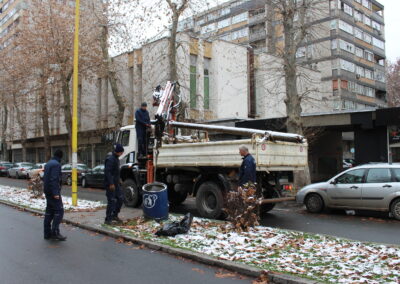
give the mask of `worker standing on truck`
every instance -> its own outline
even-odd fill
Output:
[[[147,141],[147,135],[146,131],[151,125],[149,113],[147,110],[147,104],[148,103],[144,102],[141,104],[141,108],[137,109],[135,113],[136,127],[136,131],[138,143],[138,157],[142,157],[146,155]]]
[[[105,167],[104,172],[105,176],[104,183],[106,191],[107,201],[107,205],[105,223],[106,224],[110,225],[114,222],[121,222],[118,216],[123,203],[124,197],[119,185],[120,181],[120,168],[119,157],[123,154],[124,150],[123,146],[120,144],[115,144],[112,154],[107,156],[105,160]]]
[[[239,186],[242,186],[247,183],[252,182],[250,183],[255,183],[256,181],[256,163],[253,157],[249,152],[248,148],[246,146],[242,145],[239,148],[239,152],[242,157],[243,157],[243,161],[240,167],[239,174]]]

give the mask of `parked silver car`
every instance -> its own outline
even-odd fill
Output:
[[[20,163],[16,163],[9,169],[8,170],[8,177],[14,177],[18,179],[21,178],[26,178],[28,175],[29,170],[33,167],[33,164],[31,163],[26,162],[22,162]]]
[[[395,219],[400,220],[400,165],[378,164],[369,164],[349,169],[334,177],[326,182],[309,185],[303,188],[297,193],[296,200],[298,203],[305,204],[308,211],[312,213],[317,213],[327,208],[357,209],[390,212]]]

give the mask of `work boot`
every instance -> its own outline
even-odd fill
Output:
[[[45,234],[44,237],[45,240],[47,240],[51,239],[51,234]]]
[[[114,216],[113,219],[113,221],[115,221],[119,223],[123,223],[123,220],[118,217],[119,216]]]
[[[107,225],[111,225],[109,226],[115,225],[118,223],[114,220],[105,220],[104,224]]]
[[[67,238],[67,237],[62,235],[59,233],[52,235],[51,238],[53,240],[61,241],[65,241]]]

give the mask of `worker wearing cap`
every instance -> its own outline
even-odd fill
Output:
[[[105,223],[109,225],[115,222],[121,222],[118,216],[123,203],[124,197],[119,185],[120,179],[120,168],[119,157],[123,154],[124,150],[123,146],[120,144],[116,144],[112,153],[106,157],[105,162],[105,168],[104,172],[105,176],[104,183],[106,191],[107,201],[107,205]]]
[[[239,186],[242,186],[247,183],[253,183],[253,185],[256,181],[256,163],[253,157],[249,152],[248,148],[243,145],[239,147],[239,152],[243,159],[239,172]]]
[[[141,108],[137,109],[135,113],[136,127],[136,131],[138,143],[138,157],[142,157],[146,155],[147,139],[146,134],[147,128],[151,126],[150,123],[150,118],[149,114],[147,110],[147,103],[143,102],[141,105]]]

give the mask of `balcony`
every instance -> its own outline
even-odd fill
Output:
[[[382,24],[384,23],[384,18],[382,16],[375,12],[372,13],[368,16],[371,16],[372,19]]]
[[[386,58],[385,50],[382,49],[375,46],[373,46],[373,49],[374,53],[382,57],[382,58]]]
[[[267,21],[266,20],[266,15],[263,13],[253,16],[250,16],[249,19],[249,25],[255,25],[259,23]]]
[[[252,42],[264,39],[266,39],[266,31],[258,31],[254,33],[250,33],[249,38],[249,42]]]
[[[386,91],[386,83],[381,82],[379,81],[375,81],[375,86],[377,90],[382,91]]]

